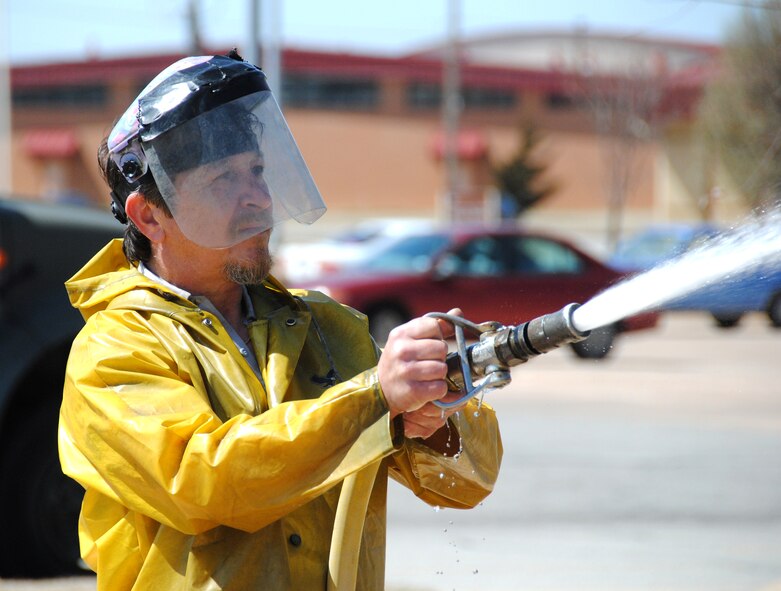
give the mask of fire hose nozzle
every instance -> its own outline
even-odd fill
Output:
[[[557,312],[544,315],[513,328],[507,344],[511,350],[515,363],[510,362],[510,366],[527,361],[531,357],[546,353],[563,345],[585,339],[590,333],[586,331],[581,331],[575,328],[572,321],[573,312],[581,305],[572,302]]]
[[[451,391],[460,391],[465,394],[453,403],[434,402],[438,407],[447,408],[458,406],[487,388],[501,388],[511,381],[510,368],[566,344],[582,340],[589,336],[590,332],[577,330],[572,323],[572,314],[580,305],[572,302],[557,312],[544,315],[517,326],[504,326],[495,322],[476,324],[461,317],[438,313],[433,313],[426,315],[449,321],[455,328],[458,351],[447,355],[448,372],[447,379]],[[481,338],[478,342],[467,347],[464,335],[465,328]],[[472,375],[480,377],[481,381],[475,385]]]

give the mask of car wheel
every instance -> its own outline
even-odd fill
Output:
[[[0,557],[0,577],[38,577],[74,574],[82,572],[79,566],[78,519],[84,490],[61,472],[57,450],[57,429],[58,407],[54,405],[43,405],[13,424],[2,458],[0,493],[3,502],[0,533],[3,551]]]
[[[608,355],[612,348],[615,337],[618,331],[615,325],[609,325],[594,329],[586,339],[578,342],[571,343],[571,347],[578,357],[584,359],[603,359]]]
[[[392,306],[384,306],[375,309],[368,314],[369,320],[369,329],[372,336],[380,346],[384,346],[390,334],[391,330],[404,323],[408,320],[407,315],[397,308]]]
[[[768,307],[767,313],[773,326],[776,327],[781,328],[781,293],[776,293],[772,299]]]
[[[720,328],[732,328],[737,326],[743,314],[739,313],[730,314],[724,313],[713,313],[712,315],[716,322],[716,325]]]

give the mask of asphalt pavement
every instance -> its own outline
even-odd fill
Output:
[[[472,511],[437,510],[415,499],[410,492],[392,483],[390,491],[387,569],[387,591],[781,591],[781,329],[771,329],[765,317],[754,315],[732,330],[717,329],[705,314],[666,315],[656,330],[624,336],[606,361],[579,361],[569,350],[557,350],[514,369],[512,385],[485,397],[499,415],[505,450],[502,472],[493,495]],[[41,581],[0,581],[0,589],[19,591],[95,591],[93,578]]]
[[[557,350],[513,370],[513,384],[486,397],[499,414],[505,452],[501,475],[493,494],[472,512],[429,509],[398,485],[391,488],[387,581],[392,590],[427,591],[621,591],[781,591],[781,329],[771,329],[766,318],[755,314],[734,330],[717,329],[706,314],[666,315],[657,329],[623,336],[608,359],[596,362],[577,360],[569,350]]]

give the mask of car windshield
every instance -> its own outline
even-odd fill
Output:
[[[431,267],[433,257],[443,249],[450,241],[446,235],[442,234],[412,235],[401,239],[376,253],[373,257],[362,265],[362,270],[380,273],[422,273]]]
[[[672,256],[679,252],[684,241],[680,236],[673,234],[666,234],[657,233],[653,234],[647,234],[621,243],[616,251],[616,255],[629,258],[640,257],[651,257],[655,259],[660,259]]]

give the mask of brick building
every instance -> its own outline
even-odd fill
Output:
[[[493,217],[497,211],[491,169],[518,149],[521,125],[532,125],[542,139],[534,153],[557,190],[534,210],[533,216],[578,224],[600,225],[619,202],[625,224],[672,219],[729,218],[739,210],[738,199],[726,190],[716,207],[710,199],[718,180],[696,132],[695,114],[704,85],[717,67],[719,52],[716,46],[605,35],[589,35],[577,31],[529,33],[474,39],[459,46],[461,109],[458,145],[463,194],[468,194],[466,217]],[[445,185],[442,101],[443,47],[399,58],[309,51],[288,48],[282,52],[282,102],[286,117],[328,205],[331,219],[387,215],[425,217],[442,216]],[[108,200],[95,163],[95,148],[114,120],[155,74],[182,55],[158,55],[15,67],[11,71],[12,103],[13,192],[41,199],[81,198],[104,206]]]

